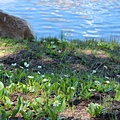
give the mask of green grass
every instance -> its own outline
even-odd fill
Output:
[[[39,41],[35,41],[15,40],[10,39],[0,38],[0,81],[4,84],[4,88],[0,89],[0,98],[1,96],[0,105],[0,111],[1,119],[20,117],[24,117],[24,119],[29,120],[45,117],[50,119],[55,120],[60,117],[60,113],[65,112],[67,108],[71,108],[71,103],[74,107],[74,100],[78,99],[87,101],[91,99],[95,94],[100,94],[101,98],[97,101],[98,100],[92,101],[101,104],[102,108],[106,108],[108,114],[113,108],[109,106],[108,101],[111,100],[111,105],[116,101],[120,102],[120,98],[119,94],[120,86],[119,82],[120,80],[120,45],[116,41],[108,42],[101,40],[102,41],[88,40],[84,41],[76,40],[69,41],[59,40],[55,38],[44,38]],[[96,117],[98,115],[102,112],[101,109],[97,111],[91,111],[91,106],[88,111],[91,115]],[[113,92],[114,96],[111,95]],[[104,101],[109,98],[109,100]],[[116,107],[116,111],[118,110]],[[117,117],[116,116],[111,117]]]

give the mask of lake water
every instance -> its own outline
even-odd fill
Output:
[[[0,0],[0,9],[13,15],[15,15],[24,19],[25,19],[30,22],[31,26],[32,26],[37,38],[53,36],[51,37],[60,37],[61,33],[61,31],[63,31],[64,37],[67,39],[75,39],[96,38],[103,38],[109,40],[114,39],[114,38],[120,42],[120,0]]]

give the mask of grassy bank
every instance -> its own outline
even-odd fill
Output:
[[[19,118],[28,120],[32,119],[36,120],[45,119],[50,119],[54,120],[61,119],[88,119],[95,120],[93,119],[110,120],[118,120],[120,113],[120,83],[119,85],[120,77],[120,46],[116,41],[111,42],[99,41],[92,40],[80,41],[76,40],[70,41],[61,41],[55,38],[45,38],[40,41],[29,42],[24,40],[19,41],[15,40],[1,38],[0,41],[0,95],[1,98],[0,103],[0,113],[2,120],[7,118],[12,119]]]

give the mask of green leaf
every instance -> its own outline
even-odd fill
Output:
[[[4,84],[0,81],[0,89],[1,91],[4,87]]]
[[[2,112],[1,118],[3,119],[1,120],[7,120],[7,115],[5,111],[4,110],[0,111]]]
[[[32,119],[33,115],[33,113],[30,109],[27,113],[27,116],[30,118],[28,119]]]
[[[17,113],[19,112],[21,104],[22,104],[22,97],[19,97],[18,100],[17,108],[13,110],[12,118],[14,118]]]
[[[19,77],[20,78],[22,78],[26,76],[26,73],[24,72],[22,72]]]
[[[62,103],[60,106],[59,110],[60,112],[64,112],[66,108],[66,103],[64,99]]]
[[[13,104],[13,102],[11,102],[10,98],[6,96],[5,97],[5,102],[8,104]]]
[[[49,106],[48,105],[48,109],[47,109],[49,113],[49,116],[53,119],[51,120],[56,120],[57,119],[57,115],[55,111]]]
[[[45,114],[41,112],[39,113],[38,113],[36,117],[35,116],[34,120],[37,120],[41,117],[45,116]]]
[[[21,110],[22,111],[20,111],[22,115],[25,119],[26,120],[30,120],[28,116],[27,117],[27,113]]]
[[[92,103],[92,101],[89,105],[88,109],[87,107],[87,112],[89,112],[92,117],[96,117],[97,116],[101,113],[103,108],[102,105],[96,104],[98,103]]]
[[[120,90],[116,90],[115,100],[119,101],[120,103]]]
[[[39,97],[35,99],[36,102],[40,104],[43,104],[44,99],[40,97]]]
[[[94,103],[90,103],[89,110],[90,108],[91,113],[94,113],[95,111],[95,107]]]

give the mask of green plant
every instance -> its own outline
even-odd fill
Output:
[[[48,111],[49,116],[52,120],[56,120],[58,117],[59,113],[63,112],[64,110],[65,112],[66,106],[65,98],[60,98],[59,97],[59,96],[55,98],[54,102],[52,102],[52,107],[49,103],[46,107],[47,112]],[[59,100],[55,100],[58,99],[59,98],[60,99]]]
[[[4,88],[4,84],[0,81],[0,91]]]
[[[3,106],[0,105],[0,120],[6,120],[10,117],[11,113],[12,112],[4,110]]]
[[[120,103],[120,84],[118,84],[115,90],[116,92],[115,96],[115,100],[119,101]]]
[[[90,113],[91,116],[94,117],[98,116],[102,113],[102,109],[103,109],[102,105],[101,105],[97,103],[92,103],[92,102],[88,105],[87,112]]]
[[[91,87],[93,86],[91,81],[90,83],[89,81],[89,84],[86,82],[82,83],[81,82],[81,87],[79,95],[80,97],[81,98],[85,100],[87,100],[91,97],[93,96],[93,91],[90,91]]]
[[[16,108],[12,110],[12,115],[11,115],[13,119],[15,117],[17,113],[21,110],[23,101],[23,98],[22,97],[18,97],[18,101],[16,105]]]
[[[21,110],[21,112],[22,116],[26,119],[24,120],[32,120],[33,116],[33,111],[31,110],[25,111]]]

